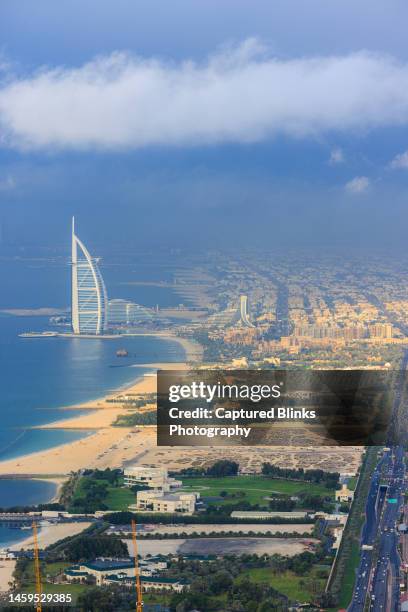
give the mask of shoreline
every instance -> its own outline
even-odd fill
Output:
[[[184,362],[161,362],[148,364],[151,370],[101,397],[89,400],[83,403],[64,407],[63,409],[79,410],[83,413],[36,427],[34,429],[57,429],[86,430],[94,432],[77,440],[56,445],[47,449],[19,455],[13,458],[0,461],[0,473],[1,477],[20,478],[24,475],[29,479],[50,480],[41,476],[51,474],[56,478],[65,480],[71,471],[87,468],[98,467],[102,469],[114,465],[124,465],[141,457],[155,444],[156,435],[152,428],[137,427],[117,427],[113,425],[117,417],[127,413],[130,409],[120,404],[115,404],[109,401],[128,392],[138,396],[156,392],[157,370],[163,368],[186,369],[189,363],[196,361],[202,356],[202,347],[196,342],[170,334],[159,334],[165,339],[178,342],[185,351]],[[53,498],[57,498],[58,491]],[[134,367],[140,367],[138,363]]]
[[[12,459],[7,459],[0,462],[0,475],[14,477],[25,475],[29,478],[31,473],[34,479],[50,473],[66,476],[72,471],[76,471],[100,462],[101,456],[107,453],[122,440],[125,435],[129,434],[131,428],[115,427],[111,425],[119,414],[124,414],[127,410],[120,407],[113,409],[101,406],[91,411],[91,414],[84,414],[53,422],[41,427],[47,429],[69,429],[78,431],[82,429],[94,430],[92,434],[82,437],[77,440],[56,445],[50,448],[20,455]],[[146,381],[142,380],[134,386],[135,391]],[[85,459],[85,453],[89,459]],[[86,449],[90,450],[86,454]]]
[[[52,497],[48,501],[42,503],[58,503],[63,485],[67,480],[67,478],[61,477],[56,477],[52,476],[54,477],[49,477],[45,478],[37,477],[30,478],[30,480],[36,480],[44,482],[50,482],[54,484],[56,488]]]
[[[72,522],[39,525],[38,536],[38,544],[40,549],[43,549],[52,544],[66,537],[70,537],[82,532],[93,523],[90,521],[76,522],[72,521]],[[32,533],[25,538],[7,547],[13,550],[29,550],[34,548],[34,537]]]
[[[135,337],[139,336],[144,337],[158,337],[164,340],[177,342],[185,350],[185,358],[183,362],[155,362],[129,365],[128,368],[147,368],[151,372],[146,372],[141,374],[136,378],[124,383],[119,386],[107,391],[104,395],[93,398],[80,403],[69,404],[57,407],[57,410],[93,410],[98,409],[98,406],[93,406],[92,404],[103,402],[123,392],[130,390],[147,375],[153,375],[153,371],[172,365],[185,365],[189,362],[199,361],[202,357],[203,353],[203,347],[196,342],[190,339],[180,337],[174,334],[162,332],[151,333],[145,332],[130,334],[124,334],[124,336]],[[48,428],[48,424],[31,427],[34,429]],[[61,422],[58,419],[55,423]],[[69,419],[60,419],[64,421]]]

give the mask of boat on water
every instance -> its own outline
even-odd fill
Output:
[[[127,357],[129,354],[127,350],[125,349],[118,349],[116,352],[116,356],[119,357]]]
[[[58,335],[57,332],[49,331],[45,331],[43,332],[26,332],[19,334],[19,337],[24,338],[36,338],[51,337],[55,337]]]

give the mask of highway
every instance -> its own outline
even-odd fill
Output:
[[[366,506],[366,518],[361,537],[361,552],[352,601],[347,609],[351,612],[358,612],[367,609],[375,611],[398,612],[400,596],[399,586],[400,560],[398,549],[398,540],[397,523],[404,506],[405,475],[404,451],[402,446],[393,446],[384,453],[373,474]],[[392,420],[395,429],[402,424],[397,422],[400,406],[406,407],[406,398],[402,399],[405,381],[402,377],[395,395]],[[408,351],[404,356],[401,369],[404,378],[408,365]]]
[[[404,454],[402,447],[395,447],[392,451],[392,463],[386,475],[388,483],[387,495],[380,521],[379,530],[378,556],[376,565],[373,571],[373,578],[370,591],[371,605],[371,610],[385,610],[389,612],[399,612],[399,585],[400,559],[398,551],[398,534],[397,527],[398,519],[403,507],[403,499],[405,475]]]
[[[374,471],[366,506],[366,519],[361,538],[361,554],[353,596],[349,609],[352,612],[362,611],[366,608],[375,611],[399,612],[399,582],[400,560],[398,552],[398,539],[397,526],[398,518],[403,506],[404,481],[405,477],[404,454],[402,447],[395,447],[385,453]],[[381,486],[381,470],[383,474],[382,479],[387,486]],[[367,546],[374,549],[366,549]]]
[[[385,499],[385,490],[381,491],[380,488],[381,474],[383,467],[386,467],[391,458],[386,453],[378,463],[373,474],[366,504],[366,520],[363,529],[361,539],[361,554],[352,601],[348,609],[351,612],[357,612],[363,610],[367,597],[372,577],[373,550],[364,547],[374,547]]]

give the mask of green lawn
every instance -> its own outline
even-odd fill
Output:
[[[42,579],[45,580],[45,576],[55,577],[68,567],[72,566],[72,563],[64,561],[48,563],[41,561],[40,567]],[[32,560],[27,567],[25,571],[25,581],[29,584],[35,582],[34,562]]]
[[[210,478],[199,477],[195,478],[183,477],[183,491],[196,490],[201,493],[201,497],[219,497],[222,490],[226,491],[229,496],[223,499],[221,503],[228,504],[245,500],[252,504],[265,505],[265,497],[276,495],[297,495],[304,493],[311,495],[335,495],[332,491],[321,485],[281,479],[272,479],[260,476],[238,476],[234,477]],[[127,510],[130,504],[134,504],[137,496],[127,488],[122,486],[114,486],[108,485],[107,494],[103,501],[109,510],[116,511]],[[83,477],[79,483],[74,495],[74,499],[84,498],[86,493],[83,486],[88,477]],[[245,496],[233,498],[231,496],[240,492],[244,492]],[[109,484],[104,480],[99,480],[100,483]]]
[[[234,477],[208,478],[197,477],[191,478],[183,477],[183,490],[196,490],[200,493],[202,497],[210,496],[219,496],[221,491],[225,491],[229,494],[237,493],[241,491],[245,492],[245,497],[241,498],[253,504],[265,504],[265,498],[274,494],[295,495],[302,493],[306,493],[310,495],[330,495],[334,497],[334,492],[321,485],[280,479],[271,479],[260,476],[238,476]],[[224,503],[231,503],[231,498],[226,498]],[[236,501],[241,501],[238,497]]]
[[[108,485],[107,492],[107,496],[103,499],[103,503],[107,506],[109,510],[115,511],[128,510],[128,505],[135,503],[136,495],[127,488],[123,486],[123,478],[119,481],[118,486],[109,485],[108,481],[103,479],[93,481],[98,483]],[[79,482],[74,494],[72,502],[78,499],[84,499],[86,495],[84,487],[85,482],[92,478],[88,476],[84,476]]]
[[[59,574],[68,567],[69,567],[73,564],[72,563],[66,562],[56,562],[52,563],[48,563],[44,565],[43,566],[43,573],[52,577],[54,577]]]
[[[313,575],[313,570],[309,575],[303,576],[299,576],[289,570],[281,574],[274,574],[270,568],[257,568],[244,571],[237,580],[239,582],[245,577],[249,578],[252,582],[267,584],[274,588],[281,593],[286,596],[291,600],[298,601],[302,603],[310,602],[315,598],[314,590],[318,592],[323,590],[325,585],[325,580],[317,578]]]
[[[136,503],[136,494],[131,491],[127,488],[109,487],[107,496],[104,503],[107,505],[110,510],[118,511],[123,510],[128,510],[128,505]]]
[[[168,604],[171,598],[171,593],[143,593],[143,603],[146,604],[159,604],[164,605]]]
[[[56,584],[46,583],[42,582],[42,593],[60,593],[71,594],[73,602],[74,604],[79,595],[83,593],[90,586],[81,584]],[[22,589],[18,593],[35,593],[36,591],[35,583],[33,583],[28,585],[24,585]]]

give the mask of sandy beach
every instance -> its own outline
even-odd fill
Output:
[[[92,524],[89,522],[73,522],[71,523],[64,523],[52,524],[40,527],[38,534],[38,540],[39,548],[43,549],[58,541],[67,537],[77,535]],[[25,550],[33,548],[34,544],[33,536],[31,534],[29,537],[9,547],[15,550]]]
[[[177,341],[186,351],[186,363],[168,363],[138,364],[152,369],[133,383],[100,398],[69,407],[72,411],[87,412],[41,426],[41,429],[64,429],[93,431],[93,433],[79,440],[0,462],[0,475],[12,477],[16,476],[39,477],[52,474],[53,477],[67,477],[71,472],[86,468],[94,468],[119,467],[143,457],[156,443],[156,431],[154,427],[139,426],[134,428],[118,427],[111,426],[119,416],[130,412],[125,403],[127,396],[143,396],[156,392],[158,369],[186,369],[189,363],[198,362],[202,356],[202,347],[193,341],[168,334],[142,334],[146,335],[159,335],[170,341]]]
[[[13,574],[16,562],[15,560],[0,560],[0,592],[6,592],[10,590],[9,584],[12,580],[12,574]]]
[[[66,537],[75,535],[81,532],[92,524],[89,522],[74,522],[70,523],[60,523],[41,526],[38,535],[39,548],[43,549],[52,544]],[[12,576],[15,566],[15,560],[0,560],[0,592],[7,592],[9,589],[9,582],[12,581]],[[34,544],[32,534],[25,539],[15,544],[10,544],[9,547],[13,550],[32,549]]]
[[[73,471],[90,468],[124,467],[132,462],[150,466],[165,466],[176,471],[189,466],[205,466],[216,460],[225,458],[225,447],[190,447],[187,453],[184,447],[156,447],[156,426],[117,427],[111,426],[118,416],[133,412],[125,404],[127,396],[144,396],[156,392],[157,369],[187,369],[187,363],[157,363],[144,365],[152,370],[131,385],[120,389],[104,397],[71,407],[74,416],[41,427],[47,429],[58,429],[89,430],[95,432],[79,440],[41,451],[0,462],[0,475],[10,477],[17,476],[38,477],[50,475],[64,479]],[[260,472],[264,462],[308,469],[320,468],[332,471],[342,471],[356,473],[361,461],[362,447],[323,447],[311,450],[307,447],[256,446],[248,453],[248,448],[235,446],[228,449],[228,456],[237,461],[245,473]],[[188,340],[166,336],[170,339],[179,341],[185,349],[188,364],[201,358],[200,346]],[[87,413],[75,416],[76,411]]]
[[[127,413],[128,409],[124,405],[108,402],[112,399],[119,400],[130,394],[142,396],[156,391],[156,372],[144,376],[134,384],[108,396],[72,407],[80,411],[89,410],[89,413],[47,424],[42,428],[53,429],[72,429],[95,430],[93,434],[79,440],[37,452],[0,462],[0,474],[12,476],[33,475],[38,476],[50,474],[65,476],[71,472],[84,468],[101,468],[119,466],[138,457],[149,449],[156,442],[155,428],[149,427],[126,428],[111,426],[117,417]],[[164,364],[156,364],[157,369],[169,367],[185,370],[186,364]]]

